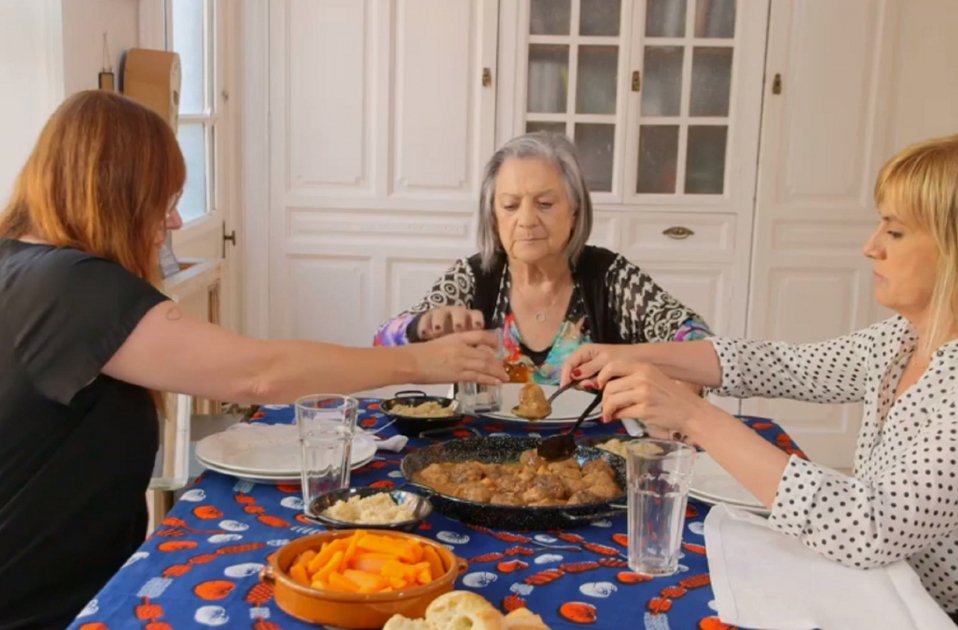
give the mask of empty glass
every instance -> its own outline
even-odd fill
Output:
[[[502,405],[501,385],[488,385],[471,382],[459,382],[456,387],[456,396],[459,406],[459,412],[467,414],[473,414],[479,412],[487,412],[498,411]],[[494,329],[498,339],[496,354],[499,359],[504,362],[507,354],[503,338],[505,333],[501,328]]]
[[[695,448],[678,441],[654,439],[641,439],[626,446],[628,515],[628,562],[630,569],[636,572],[654,575],[671,575],[677,571],[689,488],[694,464]]]
[[[349,486],[351,466],[351,447],[356,424],[358,404],[356,399],[346,396],[331,394],[315,394],[298,399],[294,405],[301,447],[301,473],[304,515],[314,518],[313,503],[324,493]]]

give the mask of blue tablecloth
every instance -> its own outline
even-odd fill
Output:
[[[274,602],[271,587],[261,583],[258,575],[268,555],[293,538],[323,530],[302,516],[299,486],[256,484],[208,471],[194,482],[142,546],[81,613],[70,628],[93,629],[217,627],[266,629],[315,627],[285,614]],[[473,589],[505,611],[522,605],[541,615],[551,628],[644,628],[648,630],[726,628],[716,617],[704,546],[703,521],[709,506],[693,499],[689,501],[679,573],[653,579],[627,569],[626,520],[623,514],[568,531],[521,531],[480,529],[434,513],[417,533],[443,541],[469,562],[469,569],[457,580],[457,588]],[[399,467],[403,454],[380,451],[375,459],[353,473],[352,485],[388,487],[404,483]],[[794,443],[772,420],[743,416],[742,420],[782,449],[798,452]],[[359,424],[368,429],[386,424],[377,400],[362,399]],[[271,423],[293,422],[291,406],[272,406],[260,413],[256,421]],[[485,434],[496,432],[525,433],[513,425],[501,425],[473,418],[466,424]],[[620,424],[583,426],[586,435],[622,431]],[[407,451],[427,443],[416,438],[406,447]],[[473,434],[458,430],[459,438]]]

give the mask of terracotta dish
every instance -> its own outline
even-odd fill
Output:
[[[398,613],[411,618],[424,616],[427,607],[438,596],[452,590],[456,578],[465,571],[468,565],[465,560],[457,557],[446,547],[430,539],[402,532],[389,532],[388,536],[416,539],[419,543],[431,545],[438,554],[446,571],[430,583],[396,592],[370,593],[347,593],[314,589],[295,582],[286,571],[299,554],[308,549],[319,549],[323,542],[353,535],[356,530],[335,530],[303,537],[292,541],[283,546],[270,558],[269,565],[262,570],[260,577],[263,582],[272,586],[277,605],[288,614],[307,622],[350,629],[369,628],[381,628],[390,617]]]

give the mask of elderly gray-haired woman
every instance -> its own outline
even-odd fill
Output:
[[[602,248],[586,245],[592,226],[592,203],[573,145],[564,135],[539,132],[516,137],[497,150],[485,167],[480,197],[478,229],[479,253],[456,261],[418,304],[387,321],[374,337],[375,345],[396,345],[432,339],[458,331],[486,328],[502,328],[507,370],[513,382],[558,383],[564,359],[583,343],[632,343],[697,339],[711,335],[702,319],[659,287],[650,276],[618,254]]]

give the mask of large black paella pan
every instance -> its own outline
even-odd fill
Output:
[[[519,506],[476,502],[442,493],[420,483],[412,481],[414,474],[433,463],[476,461],[487,463],[518,462],[521,452],[538,447],[540,438],[493,436],[449,441],[424,447],[406,456],[402,461],[401,469],[408,483],[428,495],[436,510],[452,518],[477,525],[500,529],[544,530],[584,526],[595,520],[610,516],[625,508],[626,471],[624,459],[596,447],[578,446],[574,456],[581,465],[596,459],[605,460],[613,469],[615,482],[622,492],[610,499],[596,502],[556,506]]]

